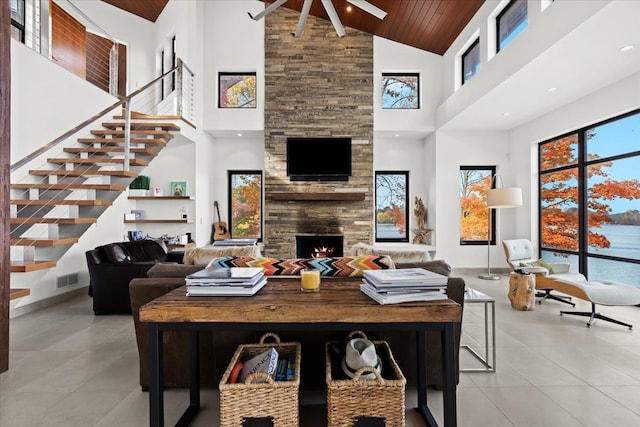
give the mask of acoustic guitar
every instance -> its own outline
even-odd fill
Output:
[[[227,226],[227,223],[222,221],[219,210],[218,202],[214,200],[214,206],[217,213],[218,221],[213,224],[212,241],[230,239],[231,237],[230,233]]]

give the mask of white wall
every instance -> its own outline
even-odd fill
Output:
[[[243,0],[239,1],[224,1],[206,2],[204,10],[207,24],[204,33],[204,52],[202,92],[204,99],[204,119],[202,125],[204,130],[215,132],[227,130],[252,131],[263,131],[264,124],[264,20],[256,21],[250,19],[246,12],[256,14],[264,9],[264,3],[255,0],[251,1]],[[257,86],[257,107],[253,109],[218,109],[218,72],[256,72]]]
[[[435,163],[437,190],[437,197],[435,205],[437,221],[436,225],[437,257],[445,260],[454,267],[479,268],[487,266],[487,246],[478,246],[460,245],[459,216],[459,166],[496,166],[496,171],[501,177],[505,187],[515,186],[515,173],[519,161],[507,159],[510,148],[507,132],[449,132],[437,131],[436,136],[436,152]],[[499,243],[501,240],[516,237],[516,211],[520,209],[532,209],[526,202],[522,208],[498,210],[496,234],[498,245],[491,247],[491,265],[505,266],[503,249]]]
[[[442,87],[441,80],[442,58],[438,55],[382,38],[373,36],[374,56],[374,131],[430,132],[435,129],[435,112],[437,107],[442,101]],[[405,109],[382,109],[382,74],[387,72],[410,73],[419,73],[420,108],[415,110]]]
[[[11,48],[11,164],[81,123],[97,112],[116,102],[116,98],[102,91],[92,84],[80,78],[12,39]]]

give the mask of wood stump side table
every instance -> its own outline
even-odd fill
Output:
[[[535,274],[523,274],[512,272],[509,279],[509,288],[508,297],[511,303],[512,308],[523,311],[527,311],[534,310],[535,306]]]

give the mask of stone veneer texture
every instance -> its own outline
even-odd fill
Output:
[[[266,256],[295,257],[295,235],[343,235],[345,252],[356,242],[371,242],[373,238],[374,197],[373,192],[373,35],[345,27],[346,37],[339,38],[330,22],[309,15],[301,38],[293,38],[300,13],[281,7],[266,17],[265,28],[265,184],[264,231]],[[347,182],[291,182],[286,174],[286,137],[352,137],[352,175]],[[365,201],[275,201],[269,195],[284,192],[360,192],[366,194]],[[313,147],[309,146],[309,159],[313,162]]]

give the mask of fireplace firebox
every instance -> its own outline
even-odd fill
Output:
[[[299,236],[296,236],[296,258],[310,258],[333,257],[343,256],[343,235],[326,235],[322,236],[310,235],[303,235]]]

